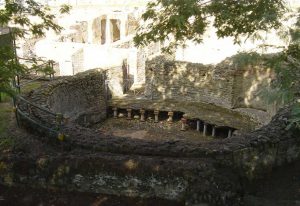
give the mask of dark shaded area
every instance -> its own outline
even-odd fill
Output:
[[[41,190],[25,188],[10,188],[4,187],[0,185],[0,205],[3,206],[42,206],[40,205],[47,206],[155,206],[181,206],[185,204],[181,203],[158,199],[145,199],[124,197],[108,195],[73,192],[68,192],[49,190]]]
[[[295,206],[300,205],[300,159],[295,162],[275,169],[270,173],[246,186],[246,193],[245,200],[246,206],[253,206],[251,205],[260,206]]]

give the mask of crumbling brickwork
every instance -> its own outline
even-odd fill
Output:
[[[156,99],[160,98],[167,99],[175,99],[187,101],[199,101],[212,103],[226,107],[231,107],[231,99],[233,79],[227,79],[224,73],[218,73],[215,71],[213,66],[183,62],[178,62],[165,60],[164,58],[158,57],[147,63],[146,72],[146,90],[145,92],[146,96]],[[232,72],[226,71],[230,73]]]
[[[81,43],[87,43],[88,41],[88,22],[86,21],[82,21],[75,25],[71,26],[71,30],[72,28],[74,31],[73,33],[69,35],[68,40],[69,38],[72,42]]]
[[[194,102],[203,102],[210,103],[227,108],[239,108],[248,107],[258,109],[267,110],[268,107],[259,95],[261,91],[269,86],[271,79],[275,77],[272,72],[268,69],[257,67],[250,67],[240,68],[233,65],[231,59],[228,59],[217,65],[205,65],[193,63],[173,61],[167,60],[162,57],[158,57],[146,63],[146,88],[145,93],[148,98],[159,99],[173,99]]]

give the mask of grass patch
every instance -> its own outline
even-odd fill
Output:
[[[16,139],[8,130],[15,118],[13,117],[14,115],[11,97],[6,94],[2,93],[1,92],[0,112],[0,154],[2,150],[3,151],[10,149],[15,147],[18,142]],[[25,85],[21,88],[21,93],[25,94],[41,86],[42,82],[33,81]]]
[[[5,150],[10,149],[14,147],[16,142],[14,138],[10,135],[9,136],[8,130],[12,120],[13,111],[12,106],[11,104],[6,102],[7,103],[0,103],[0,152]]]
[[[11,99],[10,98],[7,94],[0,92],[0,103],[3,102],[7,102]]]
[[[12,106],[8,103],[0,103],[0,137],[5,135],[8,128],[10,116],[12,115]]]
[[[21,88],[21,93],[27,93],[35,89],[39,88],[42,84],[41,82],[37,81],[33,82],[27,84],[22,87]]]
[[[4,136],[6,137],[1,137],[0,140],[0,151],[5,151],[3,150],[9,149],[13,147],[14,147],[15,143],[15,139],[8,136]]]

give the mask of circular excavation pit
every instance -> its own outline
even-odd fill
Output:
[[[47,166],[52,170],[42,169],[36,170],[24,179],[22,174],[16,174],[19,183],[30,185],[34,179],[38,178],[35,184],[41,187],[50,186],[74,191],[146,198],[158,198],[182,203],[186,205],[196,205],[202,203],[207,203],[213,205],[238,205],[242,203],[243,189],[243,180],[249,180],[271,170],[275,167],[298,158],[300,149],[300,142],[295,131],[285,131],[286,124],[285,119],[288,114],[288,110],[284,110],[273,118],[269,124],[256,130],[257,124],[251,117],[232,110],[215,106],[210,104],[169,101],[126,98],[107,100],[107,89],[105,85],[106,74],[102,71],[94,70],[71,77],[56,80],[28,94],[25,98],[51,112],[48,113],[19,99],[17,112],[18,118],[21,124],[32,131],[37,132],[41,137],[48,136],[47,141],[62,145],[70,151],[70,155],[47,159]],[[74,157],[71,152],[77,149],[85,151],[80,157]],[[28,160],[35,166],[39,163],[35,160]]]
[[[119,109],[111,106],[108,111],[108,118],[104,121],[89,127],[102,132],[106,135],[113,136],[126,137],[134,139],[148,140],[153,141],[159,141],[163,140],[172,141],[197,142],[203,142],[210,141],[214,139],[231,137],[233,132],[235,129],[228,127],[219,127],[204,122],[198,119],[191,119],[183,118],[184,114],[181,112],[170,112],[155,110],[146,110],[142,109],[142,115],[141,110],[125,109]]]

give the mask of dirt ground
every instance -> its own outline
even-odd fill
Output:
[[[94,128],[104,133],[104,134],[117,136],[124,137],[129,137],[133,139],[142,139],[154,141],[163,139],[166,140],[182,141],[193,142],[204,142],[209,141],[215,139],[210,136],[203,136],[201,131],[196,131],[195,128],[191,129],[187,129],[186,131],[181,131],[181,122],[177,120],[172,123],[168,123],[166,120],[155,123],[151,121],[140,122],[139,120],[127,120],[125,116],[124,118],[117,118],[119,119],[110,118],[103,122],[94,126]],[[192,127],[191,125],[186,127]]]

